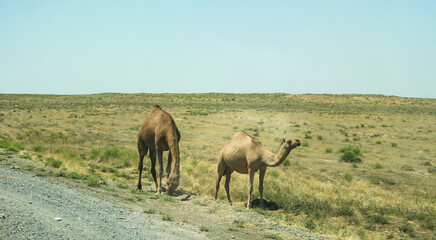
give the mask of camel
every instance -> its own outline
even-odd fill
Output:
[[[228,144],[222,148],[219,154],[218,162],[215,199],[217,199],[218,192],[222,176],[226,175],[225,188],[229,203],[232,204],[229,191],[229,186],[231,175],[234,171],[243,174],[249,174],[249,189],[247,209],[252,208],[251,197],[253,190],[253,185],[254,175],[256,171],[260,170],[259,179],[260,205],[263,206],[263,181],[267,167],[275,167],[280,165],[286,158],[289,154],[291,150],[301,145],[298,139],[283,138],[281,142],[281,147],[278,152],[279,153],[274,154],[266,149],[258,139],[250,136],[243,131],[237,131]]]
[[[138,190],[142,190],[141,179],[143,167],[143,160],[148,150],[151,161],[151,172],[155,182],[157,195],[162,192],[162,186],[161,186],[163,171],[163,162],[162,158],[163,152],[169,150],[167,168],[166,166],[167,180],[167,187],[166,191],[168,195],[173,195],[179,184],[180,170],[179,142],[181,137],[180,133],[171,115],[163,110],[157,104],[152,110],[141,126],[138,133],[137,140],[139,156],[139,176],[137,188]],[[156,164],[156,152],[159,160],[159,181],[157,181],[155,168]]]

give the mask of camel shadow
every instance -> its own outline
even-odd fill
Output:
[[[263,202],[264,203],[263,206],[261,206],[259,198],[255,199],[256,200],[251,201],[251,204],[253,208],[259,208],[267,210],[275,211],[279,209],[280,208],[278,204],[275,202],[264,199]]]

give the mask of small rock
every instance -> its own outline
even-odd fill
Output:
[[[0,219],[6,219],[6,216],[4,214],[0,214]]]
[[[11,166],[11,169],[20,169],[20,167],[18,166]]]
[[[58,217],[55,217],[54,220],[57,221],[62,221],[62,218]]]

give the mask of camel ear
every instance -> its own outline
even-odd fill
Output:
[[[282,144],[285,143],[286,139],[284,137],[282,140]]]

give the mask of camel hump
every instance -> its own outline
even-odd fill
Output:
[[[162,108],[158,105],[155,105],[154,108],[158,108],[160,109]]]
[[[256,146],[262,146],[262,144],[257,138],[253,138],[252,136],[251,141],[251,143]]]

